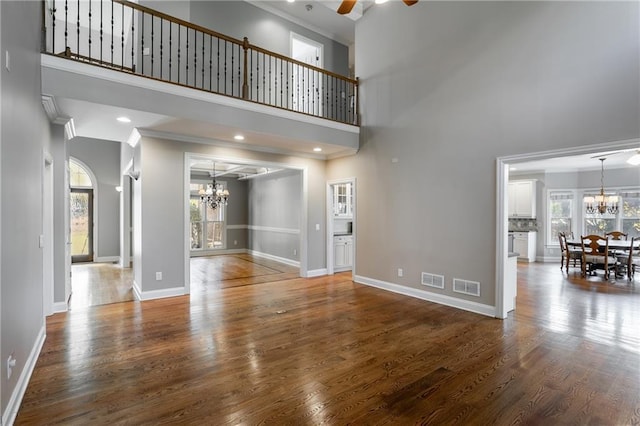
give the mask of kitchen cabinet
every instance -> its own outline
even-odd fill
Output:
[[[535,262],[536,258],[536,252],[537,232],[514,232],[513,251],[519,253],[518,260],[523,260],[529,262]]]
[[[334,216],[338,217],[351,218],[353,215],[353,200],[352,187],[351,183],[343,183],[334,185],[334,198],[333,202],[334,210]]]
[[[334,271],[338,272],[351,269],[353,264],[353,236],[349,235],[342,236],[334,236]]]
[[[509,182],[508,187],[508,216],[514,218],[536,218],[536,180],[519,180]]]

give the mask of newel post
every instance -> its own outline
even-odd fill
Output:
[[[248,76],[248,56],[249,42],[247,37],[244,37],[243,41],[244,59],[243,74],[242,97],[244,99],[248,99],[249,95]]]

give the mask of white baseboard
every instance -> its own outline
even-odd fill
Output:
[[[195,251],[190,251],[190,257],[194,258],[195,257],[202,257],[219,255],[234,254],[247,254],[247,249],[215,249],[217,250]]]
[[[67,312],[68,310],[68,304],[65,302],[55,302],[53,305],[53,313],[58,313]]]
[[[134,295],[136,300],[140,301],[144,301],[165,298],[180,296],[185,295],[185,287],[177,287],[157,290],[145,291],[146,292],[141,291],[139,286],[134,279],[133,285],[133,289]]]
[[[103,257],[97,257],[94,259],[94,263],[109,263],[120,262],[120,260],[121,260],[119,256],[105,256]]]
[[[25,362],[24,367],[17,382],[13,392],[5,410],[2,416],[2,425],[12,425],[14,422],[21,404],[22,399],[24,395],[36,364],[38,358],[46,338],[46,326],[44,323],[39,332],[28,358]],[[3,373],[6,370],[2,369]]]
[[[296,267],[300,268],[300,262],[285,258],[265,253],[259,252],[252,250],[247,250],[247,253],[257,257],[259,257],[279,262],[285,264]]]
[[[322,276],[327,275],[327,269],[325,268],[322,269],[312,270],[307,271],[306,277],[309,278]]]
[[[554,262],[559,264],[561,259],[560,257],[550,256],[548,257],[537,257],[536,260],[538,262],[548,263],[552,263]]]
[[[367,285],[396,293],[436,303],[492,317],[496,317],[496,308],[492,306],[456,298],[449,296],[426,291],[370,278],[356,275],[353,280],[358,283]]]

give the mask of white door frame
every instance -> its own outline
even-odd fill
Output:
[[[352,199],[352,224],[353,254],[352,279],[355,279],[356,273],[356,238],[357,222],[356,220],[357,196],[356,177],[332,180],[327,181],[326,188],[326,228],[327,232],[326,237],[326,243],[327,275],[334,275],[334,240],[333,236],[334,232],[334,217],[333,212],[334,186],[338,184],[351,183]]]
[[[54,289],[54,258],[53,253],[54,249],[53,244],[53,221],[54,209],[53,202],[54,196],[53,157],[44,149],[43,154],[42,195],[42,229],[41,244],[43,251],[43,313],[44,317],[52,315],[54,311],[53,307],[54,303],[53,297]]]
[[[308,167],[293,164],[269,162],[244,158],[220,156],[203,153],[185,152],[184,157],[184,186],[183,195],[184,217],[184,294],[190,294],[190,254],[191,250],[190,243],[190,163],[193,158],[211,160],[217,162],[223,162],[271,168],[279,168],[300,171],[302,179],[300,216],[299,252],[300,262],[299,273],[301,277],[308,277]]]
[[[495,317],[505,319],[507,315],[506,308],[509,304],[505,299],[509,293],[505,288],[505,274],[507,258],[508,214],[508,205],[507,194],[509,175],[509,165],[530,161],[577,155],[637,148],[640,143],[640,139],[632,139],[592,145],[531,153],[510,156],[498,157],[496,171],[497,176],[496,183],[496,277]]]

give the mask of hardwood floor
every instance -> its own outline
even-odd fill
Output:
[[[640,284],[604,283],[596,277],[584,280],[570,272],[569,278],[554,264],[519,264],[518,309],[503,321],[355,284],[347,273],[309,279],[282,277],[233,285],[252,276],[245,268],[238,269],[238,281],[210,279],[216,275],[194,261],[191,268],[202,271],[193,284],[191,296],[99,306],[52,316],[47,321],[47,338],[15,424],[397,424],[477,424],[481,425],[534,424],[623,425],[640,424]],[[245,266],[274,277],[287,273],[272,265],[254,264],[249,256]],[[243,259],[215,259],[240,265]]]
[[[69,303],[70,310],[92,306],[129,301],[134,301],[132,287],[133,283],[132,268],[122,268],[116,264],[110,263],[78,263],[72,265],[72,293]]]

